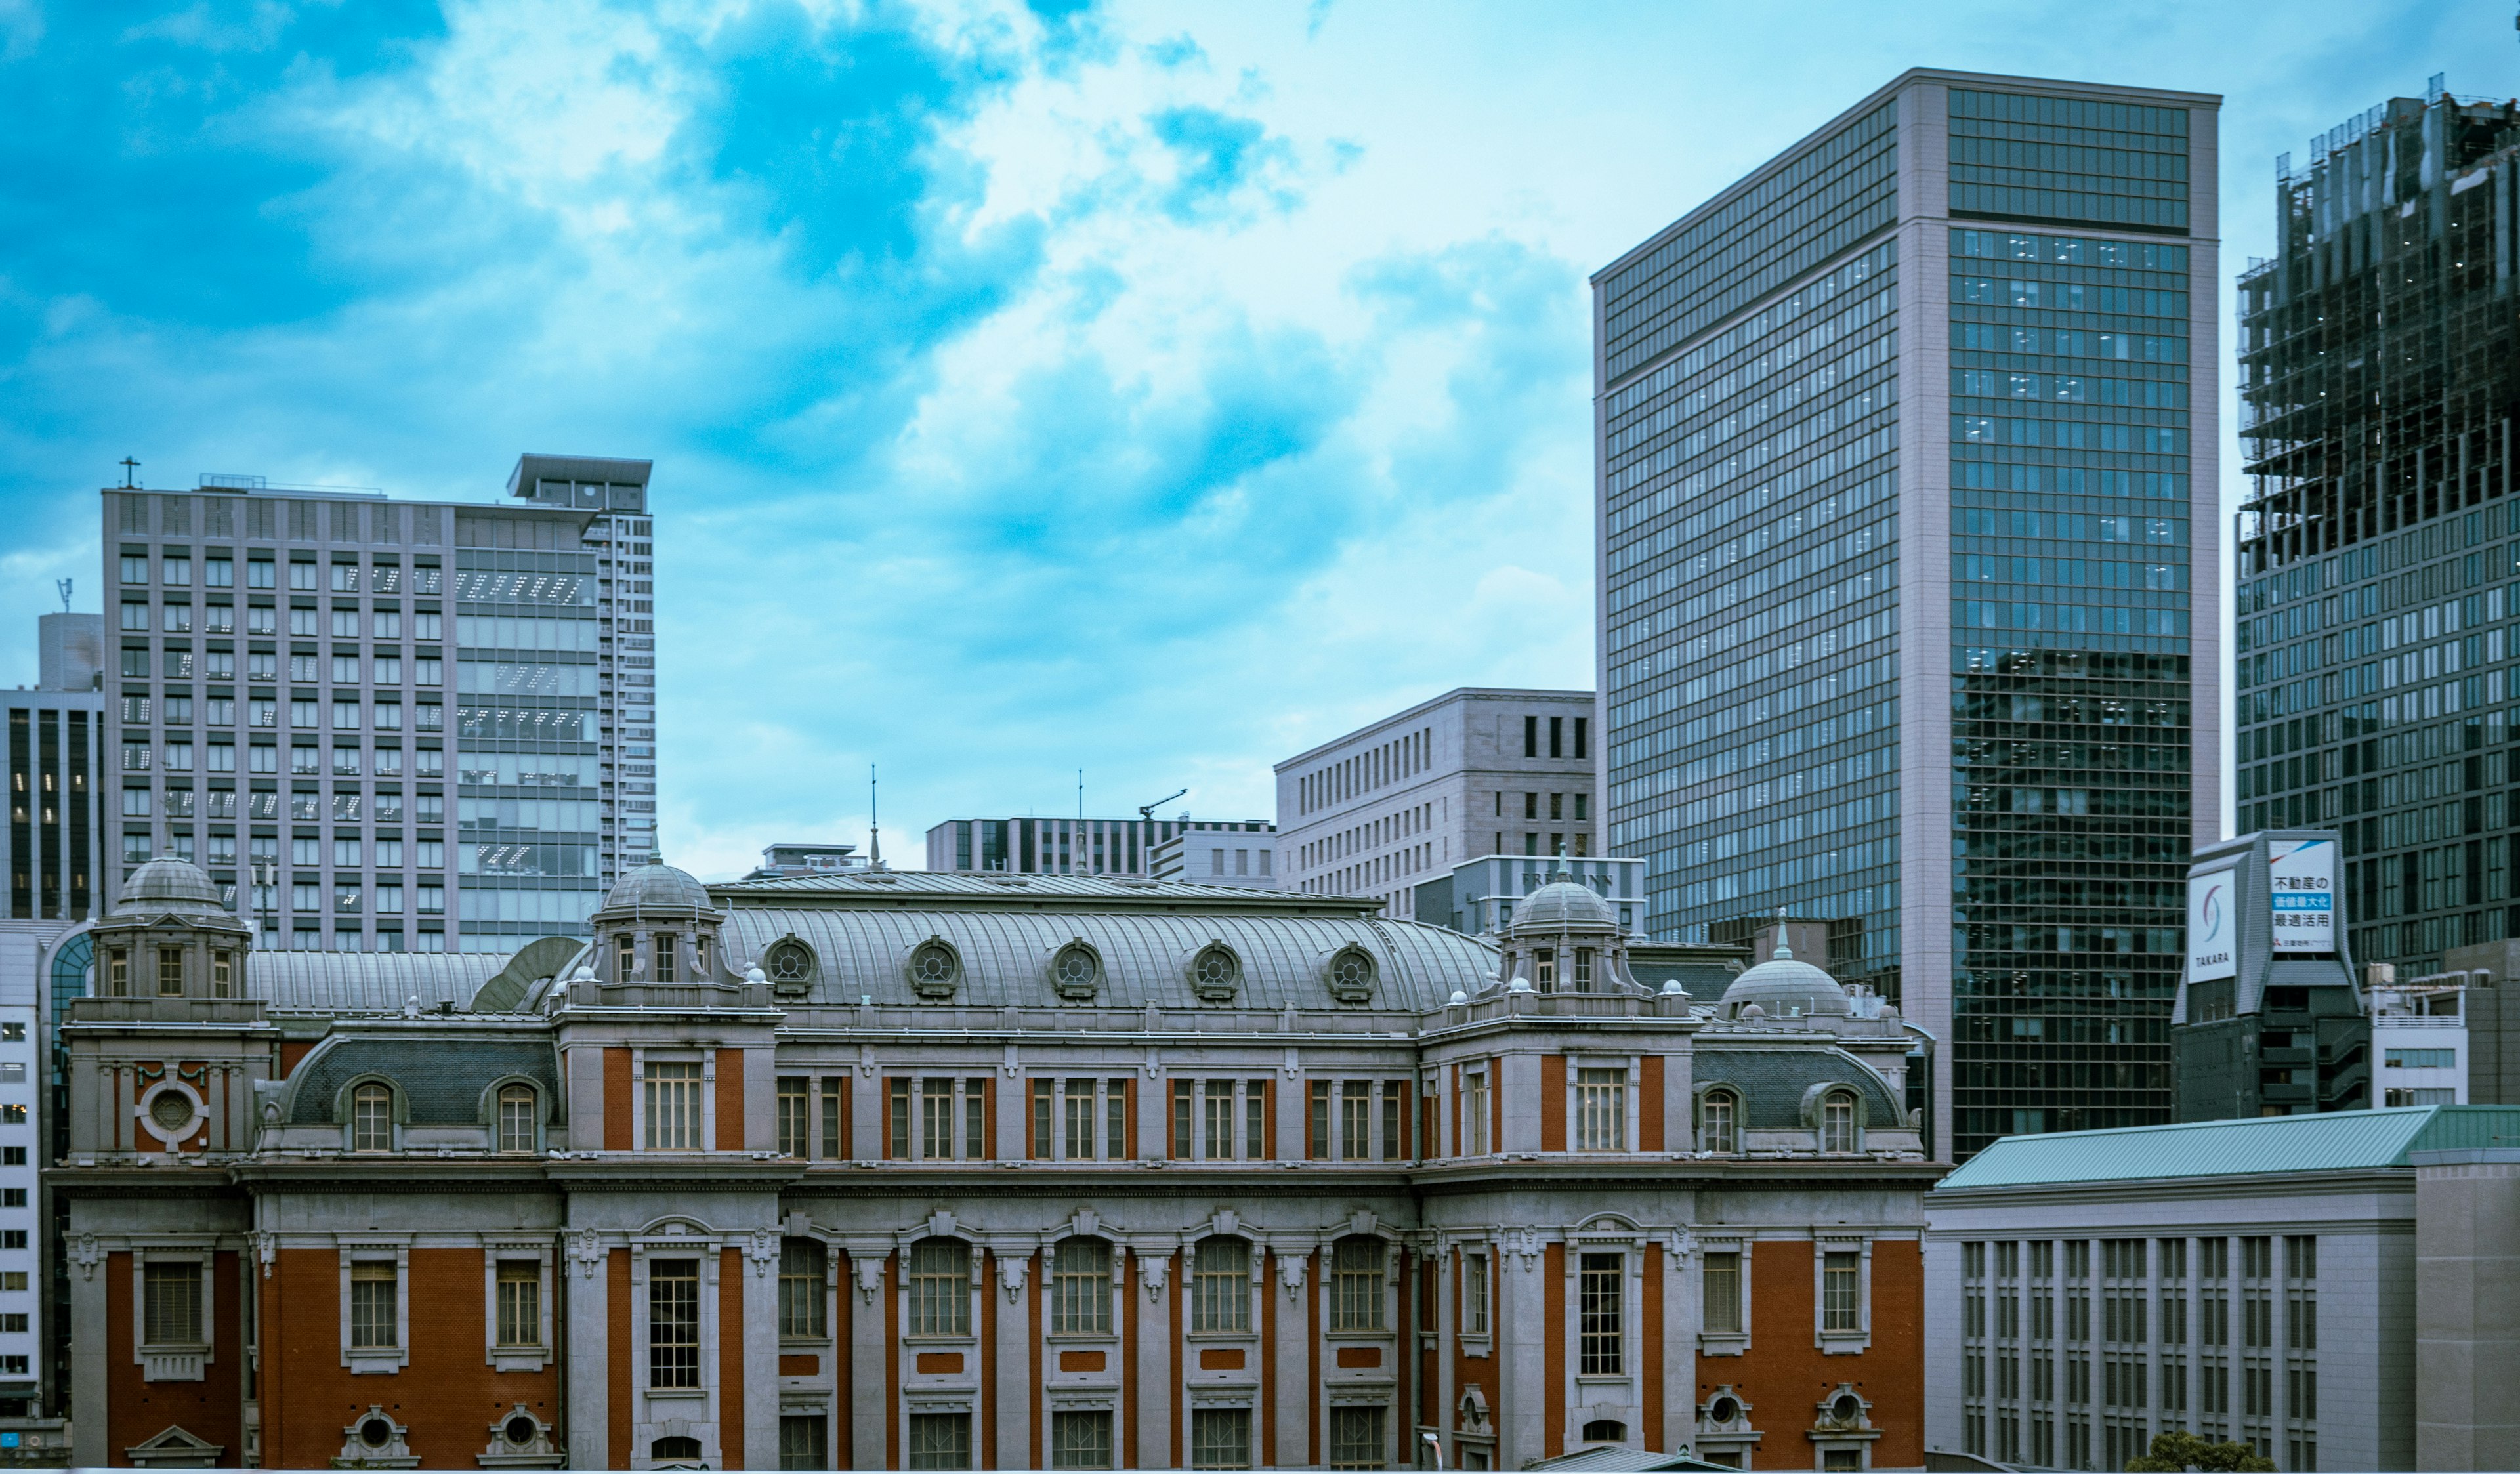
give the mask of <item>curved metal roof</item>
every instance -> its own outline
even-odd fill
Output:
[[[251,952],[246,965],[247,997],[263,1001],[273,1009],[315,1012],[396,1012],[415,997],[424,1010],[448,1002],[465,1008],[482,985],[508,966],[510,953],[420,953]]]
[[[919,905],[917,892],[901,897],[909,905],[780,906],[754,895],[733,908],[724,930],[730,957],[758,962],[775,943],[791,935],[812,949],[817,962],[808,1003],[850,1006],[866,996],[880,1005],[938,1006],[913,990],[906,971],[911,953],[933,935],[949,943],[961,957],[962,976],[947,1005],[997,1007],[1062,1004],[1049,977],[1052,957],[1074,939],[1092,946],[1102,963],[1093,1003],[1104,1006],[1212,1006],[1190,986],[1192,960],[1212,941],[1232,949],[1241,966],[1232,1007],[1334,1007],[1324,972],[1332,956],[1353,945],[1373,958],[1375,974],[1367,1008],[1419,1012],[1440,1006],[1455,989],[1474,990],[1495,971],[1495,952],[1482,942],[1447,929],[1346,914],[1289,915],[1207,906],[1175,890],[1169,898],[1192,903],[1180,913],[1148,906],[1084,909],[1059,907],[1054,894],[1038,909],[998,891],[991,907]]]

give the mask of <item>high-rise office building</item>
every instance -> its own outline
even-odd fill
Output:
[[[1458,688],[1276,764],[1284,883],[1314,893],[1377,896],[1391,916],[1416,917],[1421,883],[1451,875],[1456,866],[1478,855],[1589,856],[1599,853],[1593,740],[1597,705],[1590,691]],[[1443,915],[1424,917],[1435,924],[1450,924],[1450,904]]]
[[[1595,276],[1602,779],[1611,853],[1648,859],[1651,933],[1673,941],[1732,941],[1764,915],[1828,917],[1831,970],[1889,995],[1937,1039],[1935,1137],[1963,1156],[2002,1133],[2166,1121],[2171,1105],[2166,1026],[2179,967],[2182,883],[2190,845],[2218,839],[2216,96],[1918,69],[1902,75]]]
[[[1102,875],[1156,878],[1156,854],[1166,841],[1192,831],[1238,832],[1253,836],[1273,835],[1277,826],[1267,821],[1213,821],[1084,818],[1027,818],[950,820],[931,826],[924,835],[925,869],[936,871]]]
[[[2511,291],[2519,274],[2520,106],[2448,96],[2437,76],[2423,98],[2393,98],[2319,136],[2299,168],[2287,155],[2275,178],[2278,252],[2240,276],[2242,437],[2250,482],[2238,528],[2235,667],[2238,826],[2333,826],[2341,835],[2352,954],[2362,962],[2392,964],[2401,983],[2465,965],[2452,954],[2520,933],[2510,881],[2509,762],[2513,591],[2512,404],[2520,395],[2520,310]]]
[[[427,503],[336,489],[286,489],[249,476],[204,476],[195,490],[105,489],[103,549],[114,667],[106,674],[104,793],[114,852],[100,863],[109,893],[132,868],[161,852],[201,863],[270,948],[356,951],[513,951],[535,936],[577,933],[620,868],[641,865],[654,849],[653,603],[647,462],[525,455],[511,477],[509,502]]]

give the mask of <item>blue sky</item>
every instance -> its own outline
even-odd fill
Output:
[[[1459,684],[1591,684],[1588,273],[1912,64],[2223,92],[2226,262],[2267,252],[2272,155],[2438,70],[2462,94],[2514,91],[2513,28],[2504,5],[1438,5],[538,4],[0,4],[0,684],[33,680],[33,622],[63,575],[97,608],[96,491],[131,454],[155,486],[220,471],[492,500],[520,449],[655,460],[663,839],[671,857],[705,875],[737,871],[770,839],[865,835],[867,764],[882,767],[889,855],[916,863],[918,830],[958,813],[1071,811],[1079,766],[1091,810],[1119,813],[1186,784],[1199,816],[1267,816],[1275,759]]]

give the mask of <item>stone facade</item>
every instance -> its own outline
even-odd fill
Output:
[[[855,872],[704,887],[661,864],[626,874],[594,917],[592,946],[482,960],[470,994],[377,1007],[378,968],[449,960],[347,958],[338,1005],[299,973],[275,994],[198,870],[160,860],[97,933],[101,955],[181,946],[184,968],[125,970],[123,994],[77,1001],[67,1021],[70,1152],[49,1175],[69,1203],[77,1462],[365,1466],[1133,1467],[1417,1464],[1431,1434],[1451,1468],[1509,1468],[1593,1446],[1703,1453],[1760,1467],[1916,1466],[1923,1459],[1923,1192],[1939,1175],[1901,1107],[1906,1042],[1894,1010],[1865,1009],[1805,963],[1750,968],[1721,1005],[1637,983],[1607,905],[1571,883],[1538,892],[1505,945],[1373,916],[1369,900],[1082,878]]]

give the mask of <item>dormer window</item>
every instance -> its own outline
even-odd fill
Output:
[[[1853,1095],[1842,1092],[1830,1094],[1823,1098],[1821,1115],[1822,1138],[1821,1148],[1823,1152],[1850,1153],[1857,1150],[1856,1105]]]
[[[351,1147],[355,1152],[385,1152],[392,1150],[392,1099],[389,1088],[382,1084],[370,1083],[357,1086],[352,1094]]]
[[[1736,1120],[1736,1097],[1728,1091],[1713,1091],[1704,1095],[1700,1108],[1699,1149],[1706,1152],[1730,1154],[1737,1150]]]
[[[163,997],[180,997],[184,990],[183,949],[179,947],[158,947],[158,995]]]
[[[504,1153],[532,1153],[536,1148],[537,1094],[531,1086],[513,1084],[501,1088],[498,1097],[498,1113],[499,1150]]]
[[[654,933],[652,944],[653,961],[653,980],[658,983],[671,983],[676,981],[676,934],[668,932]]]

